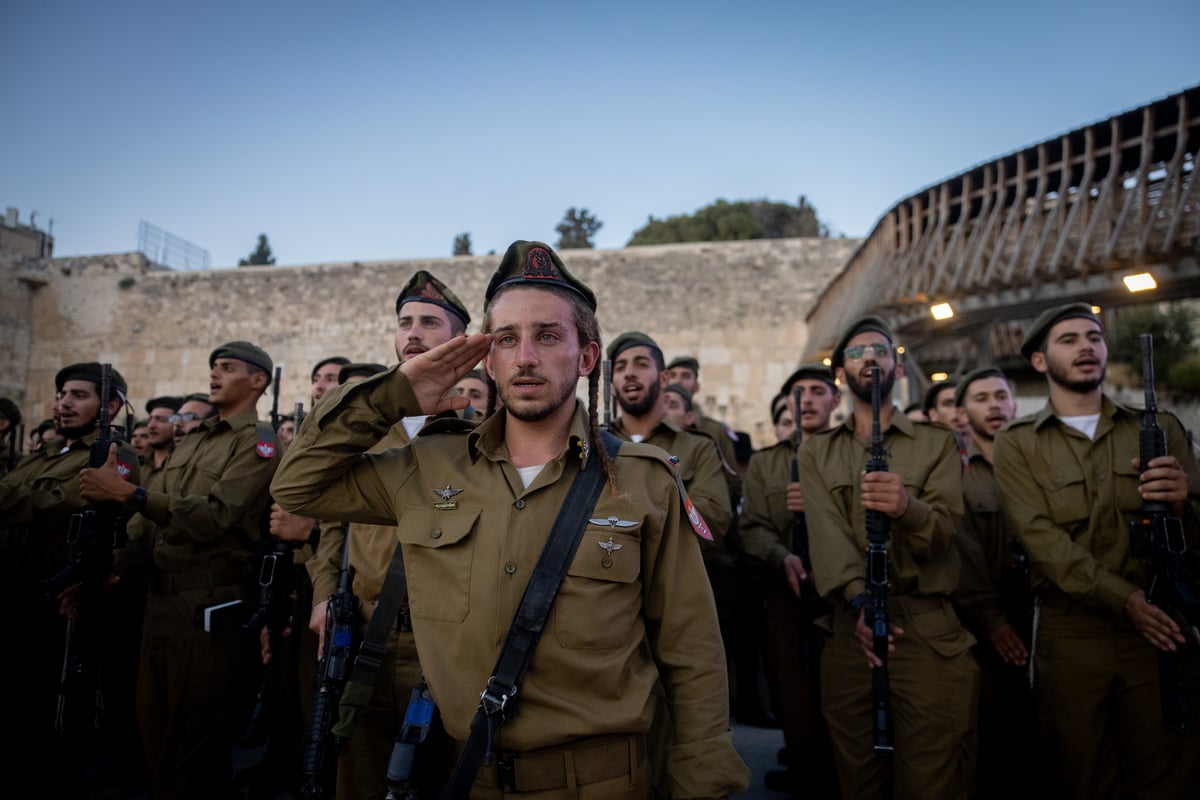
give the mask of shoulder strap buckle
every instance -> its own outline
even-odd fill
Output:
[[[480,709],[486,717],[499,717],[502,722],[506,719],[506,707],[509,700],[517,694],[517,686],[497,687],[497,678],[494,674],[488,680],[487,686],[480,696]]]

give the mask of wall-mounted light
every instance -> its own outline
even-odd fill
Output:
[[[948,380],[949,376],[947,372],[937,372],[930,375],[931,380],[936,383]]]
[[[906,349],[903,345],[896,347],[896,352],[900,355],[904,355],[906,351]]]
[[[939,321],[951,318],[955,315],[950,303],[939,303],[930,307],[930,311],[935,320]]]
[[[822,359],[822,364],[825,366],[830,367],[832,364],[831,358],[827,357],[826,357]]]
[[[1098,315],[1101,313],[1101,307],[1097,305],[1092,305],[1091,310],[1093,314]]]
[[[1151,273],[1140,273],[1138,274],[1128,275],[1123,278],[1124,283],[1130,292],[1138,292],[1156,289],[1157,285]]]

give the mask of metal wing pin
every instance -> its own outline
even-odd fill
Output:
[[[639,523],[635,521],[622,520],[615,516],[611,516],[607,518],[590,518],[589,523],[600,526],[606,526],[613,530],[635,526]]]

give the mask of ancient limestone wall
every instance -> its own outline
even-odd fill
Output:
[[[298,400],[307,404],[310,366],[324,356],[340,354],[355,360],[393,364],[394,302],[398,290],[417,269],[430,269],[470,306],[473,331],[479,328],[484,290],[500,256],[480,256],[422,260],[259,267],[193,272],[166,271],[136,253],[82,258],[0,261],[0,331],[7,345],[0,357],[0,392],[18,400],[28,420],[48,416],[55,373],[62,364],[85,360],[109,360],[127,378],[139,417],[149,396],[207,390],[207,357],[216,344],[244,338],[263,346],[284,369],[280,408],[289,411]],[[605,340],[633,328],[655,335],[668,358],[688,352],[701,360],[701,401],[706,411],[751,434],[756,447],[772,443],[767,407],[775,391],[797,363],[808,337],[803,318],[818,293],[847,261],[859,240],[796,239],[638,247],[603,251],[565,251],[566,265],[597,292]],[[265,397],[259,409],[265,415],[271,402]]]

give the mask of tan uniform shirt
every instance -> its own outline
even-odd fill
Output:
[[[698,418],[695,427],[715,442],[721,457],[723,474],[728,484],[731,501],[735,506],[742,493],[742,479],[741,474],[737,469],[736,453],[734,443],[729,434],[729,428],[719,421],[701,414]]]
[[[974,627],[982,632],[991,633],[1010,622],[1001,607],[1000,594],[1002,586],[1010,588],[1013,566],[1012,550],[1017,539],[1015,530],[1003,513],[1003,506],[993,467],[972,438],[966,443],[967,467],[963,475],[964,516],[962,532],[957,541],[962,559],[962,571],[956,600]],[[1010,603],[1021,598],[1009,598]]]
[[[398,523],[407,572],[412,616],[420,660],[450,735],[461,742],[556,515],[579,468],[587,416],[577,408],[568,447],[525,488],[503,445],[506,414],[495,414],[471,433],[423,433],[408,447],[364,456],[394,422],[419,407],[405,377],[394,369],[356,384],[317,411],[287,455],[271,490],[281,504],[294,512],[375,524]],[[616,461],[620,496],[605,488],[561,588],[520,693],[518,712],[499,730],[495,747],[520,753],[599,735],[645,733],[655,712],[653,689],[660,676],[672,701],[673,745],[667,760],[675,797],[720,797],[746,787],[749,775],[731,744],[724,656],[714,606],[696,540],[682,515],[679,495],[660,449],[627,443]]]
[[[997,434],[994,454],[996,478],[1008,512],[1034,567],[1035,584],[1049,582],[1068,594],[1120,616],[1129,596],[1146,585],[1145,569],[1130,553],[1130,522],[1137,518],[1143,505],[1138,491],[1139,475],[1130,462],[1139,455],[1140,414],[1104,397],[1094,440],[1060,421],[1049,403],[1039,412],[1012,422]],[[1166,430],[1168,452],[1176,456],[1188,476],[1190,510],[1183,516],[1190,551],[1200,545],[1200,473],[1181,424],[1170,414],[1158,414],[1158,422]]]
[[[951,595],[959,581],[959,556],[952,543],[962,519],[961,460],[951,430],[939,426],[912,422],[896,407],[882,439],[889,454],[889,470],[901,475],[910,500],[902,517],[890,521],[889,565],[892,582],[890,594],[924,596]],[[852,415],[840,427],[805,438],[799,457],[799,478],[805,501],[816,587],[820,595],[834,601],[848,602],[865,590],[865,511],[861,499],[862,475],[869,457],[868,442],[856,437]]]
[[[767,565],[777,574],[782,568],[785,557],[792,553],[790,539],[794,514],[787,509],[787,487],[791,479],[792,461],[796,450],[790,441],[782,441],[766,449],[758,451],[751,457],[744,487],[745,494],[740,519],[740,530],[743,552]]]

